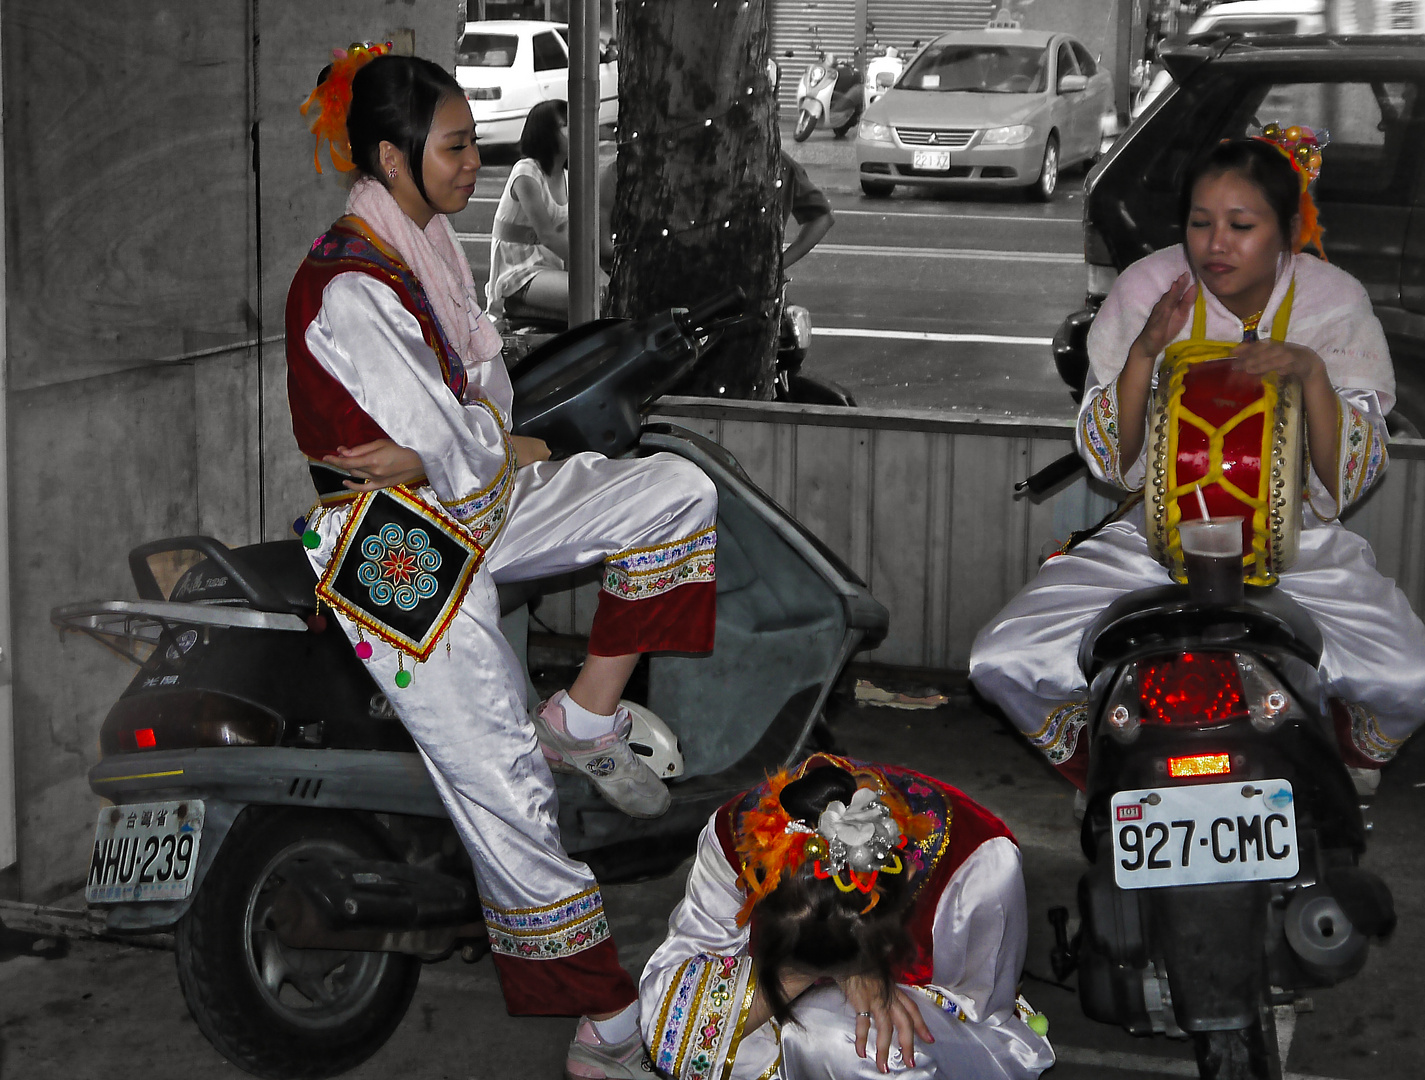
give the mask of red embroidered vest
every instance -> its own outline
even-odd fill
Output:
[[[458,353],[449,345],[419,280],[394,251],[374,236],[360,218],[349,216],[339,219],[329,231],[316,240],[296,274],[288,293],[285,324],[289,403],[297,445],[307,457],[318,461],[341,446],[350,447],[389,436],[354,400],[346,388],[323,368],[306,347],[305,333],[320,311],[326,286],[338,273],[359,272],[376,278],[392,288],[404,307],[418,320],[425,340],[437,357],[445,383],[459,400],[466,389],[467,377]]]

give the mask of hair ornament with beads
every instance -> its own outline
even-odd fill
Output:
[[[756,807],[744,813],[738,825],[737,851],[743,863],[742,882],[748,894],[736,921],[745,926],[756,904],[776,890],[784,876],[795,874],[811,861],[813,877],[831,880],[842,893],[858,891],[870,898],[861,915],[873,910],[881,898],[876,884],[880,873],[897,874],[904,872],[907,860],[902,857],[909,842],[925,839],[934,825],[923,815],[913,815],[903,797],[879,775],[869,770],[857,773],[858,786],[848,804],[836,799],[827,804],[814,828],[805,821],[793,818],[781,802],[781,792],[799,776],[784,770],[768,779],[765,793]]]
[[[1315,246],[1322,258],[1326,259],[1322,242],[1324,231],[1320,225],[1317,209],[1309,189],[1319,176],[1322,164],[1322,151],[1330,142],[1329,132],[1324,129],[1318,131],[1303,125],[1284,126],[1278,122],[1270,122],[1263,127],[1262,135],[1254,137],[1273,146],[1288,159],[1298,176],[1301,191],[1299,212],[1301,217],[1301,227],[1294,250],[1302,250],[1308,245]]]
[[[392,51],[392,42],[378,43],[354,43],[347,49],[332,49],[333,61],[318,84],[301,106],[300,111],[304,117],[316,110],[309,120],[309,128],[316,137],[314,149],[314,164],[318,173],[322,173],[320,150],[324,140],[328,143],[330,162],[340,172],[350,172],[355,168],[347,132],[347,117],[352,99],[352,82],[357,72],[369,62]]]

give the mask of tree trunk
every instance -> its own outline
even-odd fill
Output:
[[[689,307],[735,285],[746,291],[749,319],[728,329],[681,390],[700,394],[763,398],[772,397],[783,216],[777,191],[779,142],[775,101],[765,68],[768,56],[767,0],[625,0],[620,31],[620,110],[616,200],[611,223],[615,252],[610,291],[612,314],[636,318],[673,306]]]

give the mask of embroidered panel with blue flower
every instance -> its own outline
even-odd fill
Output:
[[[530,960],[556,959],[581,952],[609,938],[610,930],[598,886],[556,903],[534,908],[506,909],[484,904],[483,911],[491,948],[494,953]]]
[[[655,1067],[665,1075],[683,1080],[699,1080],[716,1075],[727,1075],[742,1038],[757,984],[750,957],[700,954],[683,961],[662,1001],[650,1047]]]
[[[453,618],[485,553],[449,515],[399,486],[362,494],[355,502],[316,592],[319,599],[399,650],[420,661],[427,658]]]
[[[687,583],[716,581],[716,527],[709,527],[688,538],[654,546],[623,551],[610,556],[605,560],[603,590],[622,599],[633,600],[649,599]]]
[[[1343,401],[1340,406],[1341,414],[1339,500],[1340,507],[1343,511],[1367,493],[1384,470],[1388,462],[1385,443],[1368,417],[1353,406]]]
[[[1079,421],[1080,445],[1092,458],[1097,470],[1108,482],[1121,487],[1127,486],[1123,479],[1119,451],[1118,405],[1115,382],[1094,390],[1087,406],[1082,409]]]

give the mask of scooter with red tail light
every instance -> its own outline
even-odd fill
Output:
[[[1065,907],[1049,912],[1058,938],[1051,960],[1061,980],[1077,967],[1079,998],[1086,1015],[1143,1036],[1160,1033],[1193,1039],[1202,1078],[1266,1080],[1282,1076],[1275,1019],[1312,988],[1333,985],[1361,971],[1372,939],[1390,933],[1396,921],[1386,884],[1358,864],[1366,846],[1366,828],[1351,778],[1338,751],[1317,674],[1323,639],[1307,612],[1277,588],[1243,587],[1237,567],[1211,583],[1198,568],[1189,583],[1128,593],[1104,611],[1086,633],[1078,656],[1090,688],[1087,725],[1080,737],[1091,740],[1081,844],[1092,866],[1078,884],[1079,932],[1070,942]]]

